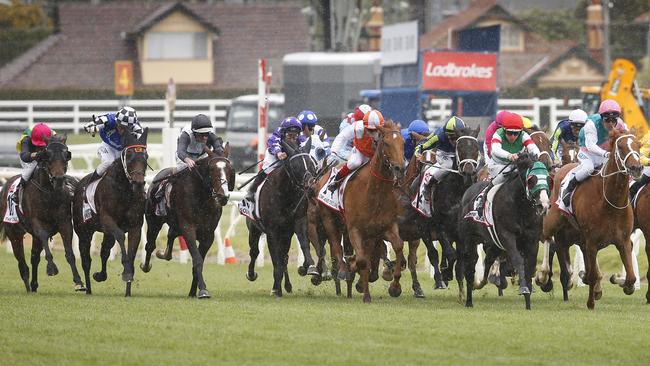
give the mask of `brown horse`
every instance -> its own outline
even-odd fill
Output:
[[[559,238],[569,236],[561,231],[572,224],[580,233],[580,247],[585,254],[586,282],[589,286],[589,297],[587,303],[588,309],[594,309],[596,300],[600,299],[602,295],[601,281],[602,277],[597,261],[597,251],[612,243],[615,244],[626,270],[626,278],[623,287],[625,294],[633,294],[635,278],[631,263],[632,247],[630,239],[634,222],[633,211],[628,198],[629,190],[628,186],[629,176],[637,178],[642,174],[638,151],[639,145],[634,135],[614,131],[609,133],[611,156],[597,175],[589,178],[576,187],[572,198],[573,218],[566,218],[555,204],[544,219],[543,239],[548,239],[554,236],[559,247],[567,246],[571,243],[559,243]],[[575,165],[571,164],[561,168],[556,175],[552,198],[552,203],[557,201],[562,180]],[[564,260],[560,260],[561,266]]]
[[[647,239],[646,240],[645,248],[648,259],[649,267],[646,275],[646,279],[650,279],[650,207],[650,185],[644,185],[638,195],[634,209],[635,219],[635,227],[639,228]],[[646,294],[646,300],[649,305],[650,303],[650,286]]]
[[[540,162],[544,163],[546,167],[550,172],[554,165],[552,157],[552,151],[549,138],[544,131],[541,130],[537,127],[532,127],[525,130],[529,135],[533,141],[540,151],[540,154],[538,158]]]
[[[228,158],[230,150],[229,145],[225,145],[223,157],[206,149],[207,156],[196,161],[196,167],[192,169],[186,169],[167,178],[172,186],[170,194],[169,210],[166,216],[157,216],[155,212],[156,208],[155,195],[159,188],[166,171],[161,171],[155,179],[148,191],[145,215],[147,226],[146,258],[140,267],[146,273],[151,269],[150,259],[152,253],[156,247],[156,240],[164,222],[169,225],[166,252],[157,256],[163,259],[170,260],[173,243],[178,236],[183,236],[186,242],[192,258],[192,271],[193,277],[189,297],[197,297],[197,285],[199,290],[198,299],[210,298],[202,273],[203,265],[207,253],[214,241],[215,230],[221,218],[223,206],[227,204],[229,197],[229,192],[234,189],[235,180],[234,171]]]
[[[336,214],[321,206],[321,217],[338,266],[338,275],[347,281],[347,294],[350,298],[354,273],[359,271],[361,278],[361,286],[364,292],[363,301],[370,302],[369,284],[372,269],[374,280],[377,276],[377,267],[382,252],[383,240],[389,240],[396,254],[396,264],[392,282],[389,288],[389,294],[395,298],[401,294],[400,278],[403,255],[403,242],[400,237],[397,219],[400,209],[399,203],[393,192],[393,187],[404,175],[403,140],[398,125],[388,121],[385,126],[378,128],[380,137],[374,154],[369,163],[360,168],[356,175],[348,183],[342,199],[345,210],[342,216],[354,254],[346,263],[343,259],[343,249],[341,245],[342,229],[336,225],[337,219]],[[317,191],[326,184],[329,176],[327,174],[317,185]]]
[[[106,264],[111,250],[117,240],[120,246],[124,270],[122,274],[122,279],[126,284],[125,296],[131,296],[131,286],[134,274],[134,262],[140,240],[145,206],[145,196],[144,187],[148,156],[146,144],[148,131],[146,127],[141,137],[137,138],[130,133],[124,135],[122,143],[123,149],[120,155],[107,170],[102,179],[98,184],[94,197],[97,214],[93,214],[85,221],[83,213],[86,187],[92,175],[88,175],[81,180],[75,191],[73,202],[73,210],[74,228],[79,238],[79,246],[86,283],[86,293],[91,295],[90,270],[91,266],[90,247],[94,232],[99,231],[104,233],[101,250],[102,270],[93,274],[93,278],[99,282],[105,281],[107,277],[106,270]],[[128,249],[125,244],[125,233],[128,233]]]
[[[50,277],[59,273],[47,241],[58,232],[61,236],[65,251],[65,256],[71,268],[76,292],[85,290],[84,286],[76,267],[74,254],[72,248],[72,220],[69,193],[65,192],[67,164],[71,158],[71,154],[65,144],[66,140],[66,135],[55,135],[50,139],[44,152],[40,153],[38,160],[38,165],[31,178],[24,187],[21,201],[22,213],[19,213],[19,222],[15,224],[0,222],[0,241],[8,237],[12,245],[14,255],[18,262],[19,272],[27,291],[36,292],[38,287],[37,276],[41,253],[45,249],[47,264],[47,273]],[[31,262],[32,266],[32,279],[29,283],[29,269],[24,258],[23,238],[26,232],[32,236]],[[8,190],[15,180],[20,178],[19,174],[11,178],[6,183],[1,192],[0,211],[3,215],[7,208]]]

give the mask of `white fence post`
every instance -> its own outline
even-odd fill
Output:
[[[74,133],[79,133],[80,129],[80,120],[79,105],[74,103],[73,108],[73,129]]]

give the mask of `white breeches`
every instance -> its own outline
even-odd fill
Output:
[[[602,166],[606,160],[603,156],[584,151],[581,150],[578,155],[578,159],[580,163],[578,167],[575,172],[575,177],[579,182],[583,181],[598,167]]]
[[[37,165],[37,161],[34,160],[34,161],[27,163],[20,160],[20,161],[22,168],[21,176],[24,182],[30,179]]]
[[[96,169],[96,173],[101,176],[116,159],[120,158],[121,151],[115,150],[109,145],[102,141],[98,150],[98,155],[101,161]]]
[[[353,147],[347,161],[347,166],[350,170],[354,170],[356,169],[371,159],[367,157],[366,156],[356,149],[356,147]]]
[[[488,160],[488,169],[489,175],[492,180],[492,184],[495,185],[503,183],[505,179],[504,175],[509,172],[516,168],[514,164],[508,165],[499,161],[492,159]]]

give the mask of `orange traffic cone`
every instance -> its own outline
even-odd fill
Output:
[[[235,254],[230,242],[230,238],[225,238],[225,263],[230,264],[236,264],[237,262],[237,258],[236,260]]]
[[[183,264],[188,263],[189,257],[189,251],[185,240],[183,236],[178,237],[180,249],[179,256],[179,262]]]

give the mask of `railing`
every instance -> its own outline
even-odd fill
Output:
[[[27,122],[29,126],[39,122],[47,123],[57,130],[71,130],[78,133],[86,122],[91,121],[91,116],[116,111],[121,103],[117,100],[31,100],[29,101],[0,101],[0,121],[18,121]],[[227,109],[232,101],[225,99],[208,99],[186,100],[176,100],[176,107],[174,115],[175,123],[178,127],[184,126],[190,122],[192,117],[199,113],[207,115],[217,129],[225,129]],[[155,100],[133,100],[128,103],[137,110],[139,120],[151,129],[160,129],[166,126],[168,115],[166,108],[166,103],[164,99]]]

